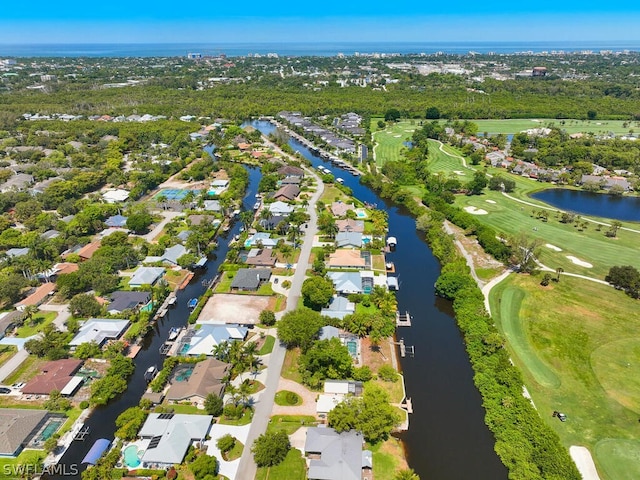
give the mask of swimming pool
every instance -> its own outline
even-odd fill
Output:
[[[357,354],[357,342],[355,341],[348,341],[347,340],[346,345],[351,356],[356,356]]]
[[[141,458],[144,452],[143,450],[139,450],[136,445],[130,445],[125,448],[123,452],[124,462],[125,466],[130,468],[134,468],[138,467],[141,463]]]
[[[63,424],[65,422],[62,420],[52,419],[44,428],[40,434],[37,442],[43,442],[47,440],[53,436]]]
[[[360,209],[355,210],[355,211],[357,218],[362,219],[366,218],[368,217],[367,213],[364,210]]]
[[[186,354],[189,350],[191,347],[189,343],[186,343],[181,347],[179,353],[178,351],[178,355],[186,355]]]
[[[190,377],[193,372],[193,368],[194,367],[190,366],[186,368],[179,368],[176,372],[174,376],[174,381],[181,382],[189,380]]]

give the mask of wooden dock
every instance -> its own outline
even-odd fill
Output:
[[[73,439],[75,441],[84,441],[87,436],[88,436],[90,432],[90,428],[87,426],[83,426],[75,435]]]
[[[405,345],[404,340],[405,339],[401,339],[398,343],[400,347],[400,353],[403,358],[407,356],[407,354],[412,357],[413,357],[415,353],[414,346],[409,346]]]
[[[142,348],[142,346],[140,345],[130,345],[128,349],[127,357],[132,359],[135,358]]]
[[[398,310],[396,313],[396,326],[399,327],[410,327],[411,325],[411,318],[412,318],[408,311],[403,314],[401,314]]]

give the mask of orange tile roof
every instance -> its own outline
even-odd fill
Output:
[[[35,290],[35,292],[30,295],[20,302],[16,303],[16,306],[21,306],[25,307],[31,305],[39,305],[48,295],[56,290],[56,284],[51,282],[43,284]]]
[[[100,247],[100,241],[96,241],[88,244],[82,247],[77,253],[81,258],[86,259],[90,259],[98,248]]]

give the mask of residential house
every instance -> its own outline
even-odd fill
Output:
[[[342,295],[348,295],[354,293],[370,293],[374,285],[374,275],[372,271],[366,270],[362,270],[357,272],[328,272],[327,277],[332,281],[337,292]]]
[[[145,285],[153,285],[165,274],[165,269],[161,267],[139,267],[134,273],[129,282],[129,286],[132,288],[139,288]]]
[[[330,208],[332,213],[335,217],[344,217],[348,211],[355,210],[355,206],[352,204],[347,204],[343,202],[339,201],[332,203]]]
[[[300,186],[302,179],[302,177],[296,176],[288,176],[281,180],[280,185],[283,186],[289,185]]]
[[[290,176],[294,176],[303,178],[305,173],[303,169],[301,168],[290,165],[285,165],[278,169],[277,172],[279,175]]]
[[[309,465],[307,476],[308,480],[360,480],[371,477],[372,467],[372,454],[363,452],[364,439],[361,433],[354,430],[338,433],[333,428],[319,427],[309,427],[307,433],[304,449]]]
[[[186,247],[181,244],[177,244],[173,246],[165,249],[164,253],[160,256],[149,256],[144,259],[144,263],[148,263],[165,262],[174,265],[178,265],[178,259],[182,256],[188,253]]]
[[[106,191],[102,195],[104,201],[111,204],[116,203],[125,202],[129,197],[129,192],[125,190],[121,189],[114,189]]]
[[[370,252],[359,250],[339,249],[329,255],[326,265],[330,269],[362,269],[371,268],[371,259]]]
[[[271,269],[266,269],[256,268],[254,269],[244,268],[237,271],[231,284],[231,290],[252,291],[256,291],[263,283],[268,282],[271,276]]]
[[[215,220],[215,217],[208,215],[191,215],[187,217],[187,223],[194,226],[211,223]]]
[[[293,206],[281,201],[276,201],[270,204],[269,204],[268,208],[272,215],[278,215],[287,216],[293,212],[294,208]]]
[[[254,248],[249,251],[245,263],[248,265],[256,267],[275,267],[276,261],[277,260],[275,256],[273,256],[273,250],[269,248],[260,249]]]
[[[338,232],[345,232],[364,233],[365,224],[363,220],[345,219],[336,220],[336,224],[338,228]]]
[[[318,397],[316,405],[316,412],[322,419],[339,404],[343,402],[347,396],[358,396],[362,395],[364,388],[362,382],[343,380],[325,380],[324,393],[320,394]]]
[[[120,314],[126,310],[132,310],[136,311],[141,307],[146,305],[150,302],[151,298],[150,292],[138,291],[117,291],[110,294],[111,301],[107,307],[107,312],[112,315]]]
[[[22,173],[20,173],[11,177],[4,183],[0,187],[0,193],[6,193],[12,191],[22,191],[28,188],[34,181],[33,175]]]
[[[95,241],[85,245],[76,252],[82,261],[85,261],[91,258],[95,252],[101,245],[101,241]]]
[[[17,324],[21,323],[25,315],[22,311],[16,310],[13,311],[0,313],[0,339],[4,337],[8,331],[12,330]]]
[[[224,378],[225,378],[231,365],[214,358],[209,358],[205,360],[197,363],[188,379],[182,381],[178,381],[174,378],[170,383],[170,387],[166,396],[167,400],[178,402],[187,401],[191,403],[203,404],[208,395],[213,394],[222,398],[225,386]]]
[[[16,309],[21,311],[25,310],[27,306],[38,306],[44,302],[48,298],[53,295],[56,289],[56,283],[48,282],[43,284],[38,287],[28,296],[24,299],[15,304]]]
[[[0,411],[0,439],[0,457],[16,457],[29,443],[45,424],[49,417],[49,412],[43,410],[2,408]]]
[[[175,236],[180,240],[180,241],[184,243],[193,232],[190,230],[184,230],[180,232]]]
[[[246,337],[248,330],[246,327],[242,327],[238,324],[223,324],[203,322],[199,322],[200,328],[190,330],[182,339],[183,346],[179,349],[185,356],[212,355],[214,347],[224,342],[239,341],[243,341]]]
[[[632,189],[631,185],[628,180],[623,177],[600,176],[596,175],[582,175],[580,182],[582,184],[592,183],[600,185],[602,189],[608,190],[615,186],[617,186],[623,189],[623,191],[628,191]]]
[[[244,244],[244,248],[261,247],[267,247],[272,248],[278,246],[279,239],[271,238],[271,233],[259,232],[248,237]]]
[[[273,215],[268,218],[261,218],[258,222],[261,227],[267,230],[275,230],[281,221],[287,222],[287,217],[280,215]],[[288,223],[287,226],[288,228]]]
[[[14,248],[8,249],[5,253],[7,257],[13,258],[17,258],[28,254],[30,250],[29,248],[25,247],[23,248]]]
[[[352,247],[359,248],[362,246],[362,233],[354,232],[339,232],[336,236],[335,241],[338,248]]]
[[[292,201],[296,199],[300,192],[300,188],[296,185],[284,185],[278,190],[273,194],[273,198],[278,201]]]
[[[44,240],[49,240],[57,238],[61,235],[59,231],[53,230],[48,230],[43,233],[39,236]]]
[[[328,307],[321,309],[321,315],[326,316],[331,318],[342,319],[346,316],[355,313],[355,303],[349,301],[346,297],[340,296],[334,296],[331,300]]]
[[[182,463],[189,447],[195,442],[203,443],[208,435],[213,418],[211,415],[199,415],[164,413],[150,413],[138,434],[140,438],[150,440],[141,459],[143,467],[166,467]]]
[[[76,347],[84,343],[96,342],[101,347],[108,339],[117,340],[122,335],[130,323],[128,319],[107,319],[93,318],[84,322],[73,339],[68,343],[72,347]]]
[[[110,217],[105,220],[105,224],[109,227],[114,228],[121,228],[126,226],[127,219],[128,217],[123,216],[119,214]]]
[[[217,200],[205,200],[203,203],[203,208],[205,211],[216,212],[221,212],[222,208],[220,202]]]
[[[82,377],[76,378],[75,374],[83,364],[83,360],[73,359],[61,359],[47,362],[39,368],[41,373],[29,381],[22,389],[22,394],[37,395],[49,395],[53,390],[64,391],[66,395],[72,395],[82,382]]]

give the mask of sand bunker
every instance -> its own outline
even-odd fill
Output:
[[[546,243],[548,244],[544,245],[548,248],[557,252],[561,252],[562,250],[562,249],[554,245]]]
[[[496,202],[492,200],[486,200],[486,202],[492,204],[496,204]]]
[[[569,256],[566,256],[571,262],[579,266],[580,266],[587,268],[591,268],[594,266],[593,265],[587,262],[581,260],[573,256],[567,255]]]
[[[471,206],[466,206],[468,207],[464,207],[464,210],[469,213],[475,215],[485,215],[489,213],[485,210],[476,208],[477,207]]]
[[[462,175],[460,176],[464,175],[464,172],[463,171],[455,170],[454,173],[458,175]]]
[[[399,138],[402,136],[400,135],[394,135],[394,138]]]

